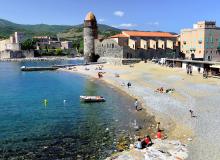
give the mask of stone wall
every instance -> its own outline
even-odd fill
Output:
[[[21,58],[33,58],[34,56],[34,51],[18,51],[4,50],[6,51],[1,51],[0,54],[0,58],[2,59],[6,59]]]
[[[32,51],[22,51],[22,57],[25,58],[33,58],[34,56],[34,50],[30,50]]]
[[[1,57],[0,55],[1,59],[5,59],[18,58],[22,58],[22,54],[21,51],[16,51],[4,50],[6,51],[1,51],[0,53]]]
[[[106,57],[119,58],[123,58],[123,47],[118,45],[117,42],[111,39],[106,39],[102,41],[96,40],[95,43],[95,53],[101,57]]]

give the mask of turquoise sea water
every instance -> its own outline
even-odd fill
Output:
[[[120,135],[127,134],[133,134],[134,130],[130,125],[136,118],[133,108],[133,99],[122,94],[99,81],[93,81],[81,75],[68,73],[59,71],[33,72],[21,72],[20,67],[24,65],[29,66],[45,66],[53,64],[79,63],[75,61],[71,62],[63,62],[56,61],[52,62],[0,62],[0,159],[75,159],[103,159],[111,154],[115,148],[116,142]],[[104,103],[98,103],[90,104],[80,103],[79,98],[80,95],[102,95],[108,100]],[[46,107],[43,103],[43,99],[48,99],[48,104]]]

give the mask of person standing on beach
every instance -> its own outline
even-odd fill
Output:
[[[130,89],[131,84],[129,81],[127,84],[128,89],[129,87]]]
[[[186,67],[187,74],[189,74],[189,64],[187,64]]]
[[[156,126],[156,130],[159,131],[160,129],[160,122],[158,122]]]
[[[138,111],[138,102],[136,98],[135,101],[134,105],[136,110]]]

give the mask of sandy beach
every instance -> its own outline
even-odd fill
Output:
[[[138,99],[138,100],[146,110],[150,114],[154,115],[157,121],[161,122],[162,128],[168,132],[168,140],[178,140],[184,144],[187,144],[189,159],[192,160],[218,160],[220,156],[219,149],[220,151],[220,139],[217,137],[220,130],[219,123],[220,122],[219,117],[220,109],[218,105],[220,102],[219,95],[220,97],[220,83],[219,79],[213,78],[203,79],[201,74],[195,73],[191,76],[186,74],[185,70],[178,68],[169,68],[150,63],[145,63],[141,62],[131,67],[129,65],[123,66],[115,66],[105,63],[102,71],[96,70],[97,65],[86,66],[89,70],[85,70],[85,66],[79,66],[75,69],[71,70],[65,69],[61,69],[66,71],[83,74],[98,79],[97,72],[104,72],[104,76],[100,80],[110,84],[133,97]],[[165,89],[172,88],[176,90],[172,93],[158,93],[154,91],[159,87],[164,87]],[[193,110],[196,117],[192,118],[191,117],[189,110]],[[126,84],[130,82],[132,87],[128,88]],[[116,78],[115,73],[120,76]]]

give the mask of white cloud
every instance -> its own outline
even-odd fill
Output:
[[[137,24],[127,23],[121,23],[123,24],[115,25],[111,25],[112,27],[119,28],[130,28],[138,26]]]
[[[124,24],[120,24],[119,27],[126,27],[127,28],[134,27],[138,26],[136,24],[128,23],[122,23]]]
[[[124,16],[124,12],[122,11],[115,11],[114,14],[115,16],[122,17]]]
[[[104,20],[106,19],[100,19],[97,21],[102,22],[106,21]]]

